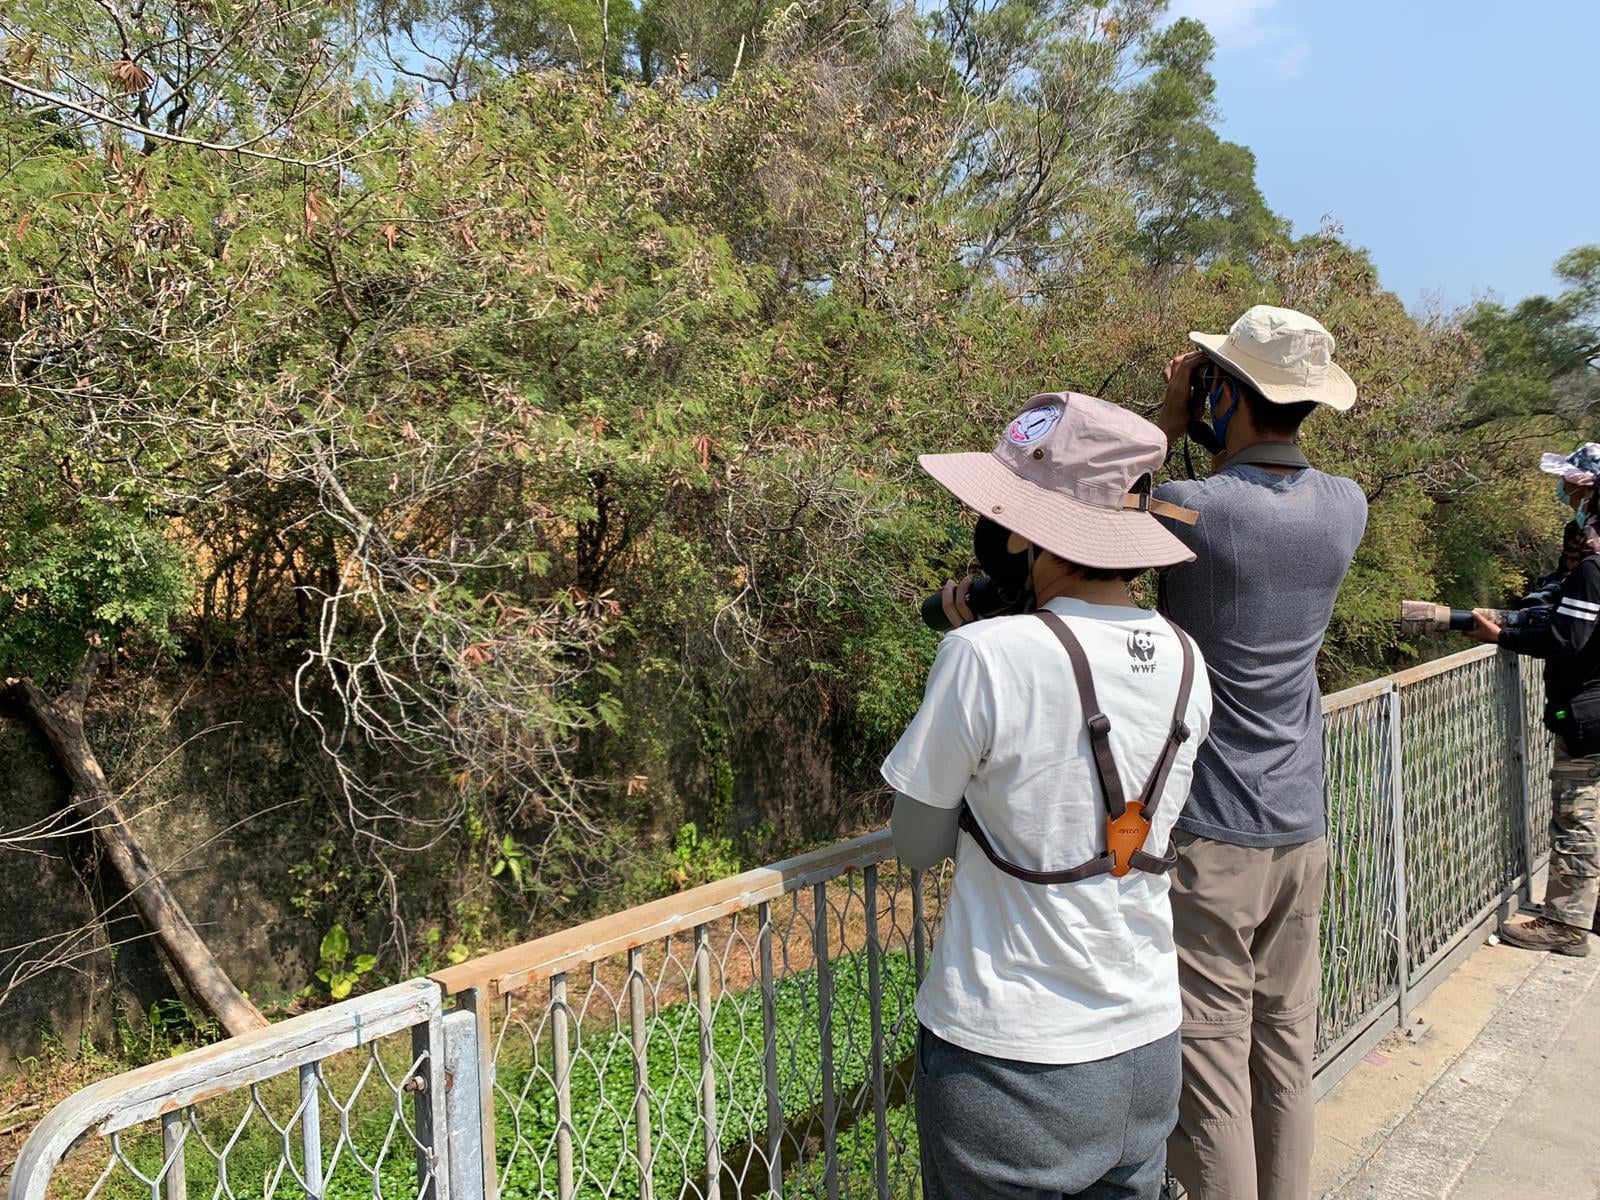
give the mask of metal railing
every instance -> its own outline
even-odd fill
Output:
[[[1324,730],[1330,867],[1322,927],[1323,968],[1318,1043],[1317,1094],[1322,1095],[1383,1037],[1402,1025],[1421,1001],[1482,941],[1513,897],[1525,888],[1548,850],[1550,748],[1540,720],[1539,686],[1525,678],[1523,660],[1484,646],[1325,697]]]
[[[414,1196],[428,1200],[449,1200],[448,1144],[433,1133],[446,1127],[441,992],[430,980],[414,980],[92,1084],[50,1110],[24,1144],[10,1176],[9,1200],[39,1200],[62,1195],[147,1197],[151,1200],[187,1200],[187,1196]]]
[[[625,1196],[654,1200],[748,1197],[911,1197],[919,1194],[915,1124],[910,1102],[915,989],[942,910],[946,874],[902,868],[885,830],[610,916],[90,1087],[52,1111],[27,1142],[11,1179],[10,1200],[74,1197],[265,1200],[277,1197],[476,1200]],[[1325,1091],[1475,947],[1545,853],[1548,752],[1518,660],[1483,647],[1330,696],[1324,701],[1330,872],[1324,916],[1318,1087]]]

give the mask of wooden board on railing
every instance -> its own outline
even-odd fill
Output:
[[[474,988],[500,997],[577,966],[675,935],[774,899],[791,891],[893,858],[891,831],[885,829],[657,900],[436,972],[431,977],[449,996]]]
[[[1499,651],[1496,646],[1483,645],[1420,664],[1414,667],[1333,693],[1323,698],[1322,708],[1325,715],[1386,693],[1397,688],[1417,683],[1483,659],[1494,657]]]

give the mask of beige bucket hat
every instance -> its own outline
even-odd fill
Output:
[[[1105,400],[1075,393],[1037,393],[1007,427],[992,452],[922,455],[918,462],[936,481],[981,515],[1065,559],[1085,566],[1109,569],[1160,567],[1193,560],[1194,554],[1151,514],[1158,513],[1193,524],[1195,513],[1154,499],[1148,493],[1148,480],[1168,456],[1164,435],[1150,421]]]
[[[1357,387],[1345,371],[1332,361],[1335,348],[1335,338],[1315,319],[1299,311],[1259,304],[1247,310],[1224,336],[1191,331],[1189,338],[1215,360],[1251,384],[1268,401],[1281,404],[1315,401],[1343,413],[1355,403]]]

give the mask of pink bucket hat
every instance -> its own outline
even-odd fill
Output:
[[[1197,514],[1149,496],[1149,479],[1167,458],[1166,439],[1157,427],[1138,415],[1101,399],[1075,393],[1044,393],[1033,396],[1004,432],[992,452],[921,455],[918,462],[936,481],[980,514],[1064,559],[1084,566],[1107,569],[1160,567],[1193,560],[1195,555],[1151,514],[1157,513],[1192,524]]]

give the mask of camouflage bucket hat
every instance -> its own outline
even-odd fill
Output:
[[[1589,442],[1581,445],[1569,455],[1546,453],[1541,458],[1540,469],[1546,473],[1559,476],[1565,481],[1576,486],[1592,486],[1600,475],[1600,444]]]

